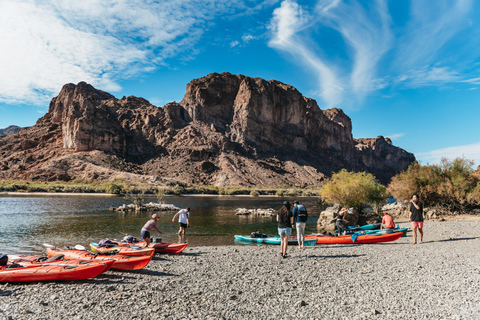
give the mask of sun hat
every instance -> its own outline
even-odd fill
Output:
[[[299,204],[299,201],[298,200],[294,200],[293,203],[295,204]]]
[[[152,219],[156,218],[160,218],[161,217],[157,214],[153,214],[152,217]]]

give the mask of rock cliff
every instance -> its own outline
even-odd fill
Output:
[[[215,73],[189,82],[183,101],[170,103],[162,107],[156,107],[144,99],[131,96],[118,99],[83,82],[64,86],[58,96],[51,100],[48,113],[37,121],[36,125],[12,135],[0,137],[0,179],[46,180],[95,179],[103,180],[117,178],[152,181],[173,180],[190,183],[224,186],[238,185],[249,186],[276,186],[281,185],[304,186],[318,185],[324,178],[341,169],[372,172],[382,182],[386,183],[394,174],[405,169],[415,159],[412,154],[392,145],[389,139],[380,136],[374,139],[353,139],[351,119],[339,109],[320,110],[315,100],[303,96],[293,87],[274,80],[269,81],[226,73]]]

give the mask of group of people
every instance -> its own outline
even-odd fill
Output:
[[[289,237],[292,233],[292,228],[296,228],[297,232],[297,239],[298,245],[300,249],[304,248],[305,232],[305,228],[308,217],[307,211],[304,205],[301,204],[296,200],[293,202],[294,206],[292,211],[290,211],[291,206],[288,201],[284,201],[282,206],[279,211],[277,215],[278,227],[278,232],[281,238],[281,253],[284,259],[287,255],[288,241]]]
[[[158,221],[160,217],[158,214],[153,214],[150,220],[142,227],[141,232],[141,237],[146,243],[146,248],[151,242],[151,236],[150,232],[154,229],[161,234],[163,234],[158,225]],[[190,207],[185,209],[182,209],[176,213],[172,219],[172,223],[176,221],[174,220],[178,217],[179,224],[179,228],[178,235],[184,237],[186,230],[189,226]]]
[[[284,201],[277,215],[278,229],[278,233],[281,238],[281,253],[284,259],[287,255],[288,240],[292,233],[292,229],[296,228],[298,245],[300,249],[304,247],[305,233],[305,227],[308,217],[307,211],[304,205],[300,204],[299,201],[295,200],[293,209],[290,210],[291,206],[288,201]],[[419,240],[421,244],[423,241],[423,203],[419,199],[418,195],[413,195],[410,201],[409,218],[413,232],[413,244],[417,244],[417,229],[420,236]],[[335,223],[339,235],[345,235],[347,231],[348,220],[345,219],[348,209],[344,207],[340,211],[335,219]],[[385,212],[382,220],[381,229],[395,229],[396,227],[392,216]]]

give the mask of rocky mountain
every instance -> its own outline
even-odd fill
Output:
[[[104,180],[118,178],[133,180],[156,181],[174,180],[189,183],[223,186],[277,186],[281,185],[304,186],[316,185],[332,173],[342,169],[371,172],[382,182],[386,183],[392,176],[408,167],[415,159],[412,154],[392,145],[390,139],[381,136],[371,139],[353,139],[351,119],[339,109],[320,110],[315,100],[305,97],[293,87],[277,81],[271,81],[226,73],[205,76],[188,83],[183,101],[169,103],[162,107],[156,107],[144,99],[132,96],[119,99],[84,82],[65,85],[57,97],[51,100],[48,113],[37,121],[35,125],[12,135],[0,137],[0,179],[48,180],[95,179]]]
[[[8,127],[3,129],[0,129],[0,135],[7,135],[12,134],[22,129],[21,127],[13,125],[12,125]]]

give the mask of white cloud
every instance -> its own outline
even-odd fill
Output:
[[[411,1],[411,18],[398,40],[397,63],[401,69],[405,69],[416,68],[430,64],[437,59],[442,47],[456,35],[460,30],[469,26],[466,20],[467,15],[471,10],[472,4],[472,0],[436,0],[432,10],[432,3],[428,1]]]
[[[336,75],[334,71],[304,42],[299,34],[302,30],[309,27],[311,17],[296,3],[290,0],[284,0],[280,7],[274,10],[270,27],[273,36],[269,43],[271,47],[287,52],[305,66],[311,68],[317,73],[319,85],[319,93],[324,99],[328,106],[333,106],[339,102],[339,98],[344,89],[343,85]]]
[[[382,57],[392,46],[393,35],[390,29],[391,19],[386,2],[382,0],[375,1],[372,7],[366,8],[357,2],[346,3],[335,0],[327,0],[318,2],[317,11],[320,16],[319,20],[322,24],[330,27],[339,32],[345,41],[352,49],[354,53],[353,58],[353,69],[350,76],[350,85],[354,92],[362,96],[372,91],[385,87],[384,81],[380,79],[376,79],[376,71],[378,63]]]
[[[239,45],[240,44],[239,41],[235,41],[237,40],[233,41],[230,43],[230,47],[232,47],[232,48]]]
[[[204,32],[205,26],[210,23],[215,16],[221,14],[232,16],[239,10],[252,10],[241,0],[233,0],[225,3],[212,0],[197,1],[179,0],[148,1],[144,0],[119,0],[111,1],[93,0],[71,1],[42,0],[0,0],[0,69],[2,73],[0,77],[0,102],[13,103],[44,103],[66,83],[73,82],[86,81],[107,91],[119,90],[118,80],[154,70],[165,63],[165,59],[181,54],[187,56],[196,52],[195,46]],[[270,1],[262,2],[262,6],[268,5]]]
[[[480,165],[480,142],[472,144],[459,146],[455,146],[431,151],[422,153],[414,154],[418,159],[425,163],[438,164],[442,158],[446,158],[452,160],[458,157],[464,157],[470,160],[475,161],[475,165]]]
[[[244,34],[242,37],[242,41],[245,43],[247,43],[252,40],[256,38],[256,37],[250,34]]]

